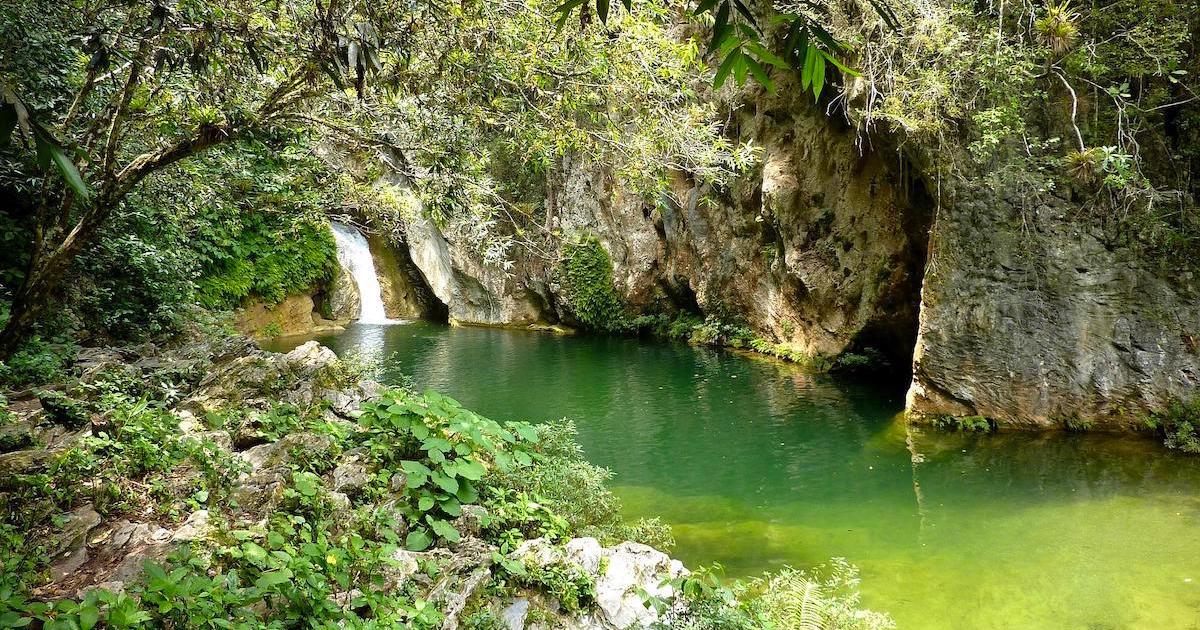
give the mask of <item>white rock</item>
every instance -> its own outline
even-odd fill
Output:
[[[523,630],[525,626],[525,621],[529,610],[530,604],[529,600],[524,598],[517,598],[501,612],[501,619],[505,626],[510,630]]]
[[[176,542],[192,541],[201,539],[207,536],[211,529],[209,521],[209,512],[206,510],[197,510],[190,515],[180,527],[176,530],[172,536],[172,540]]]
[[[562,563],[577,565],[591,577],[595,584],[597,606],[595,612],[559,622],[555,627],[567,627],[591,630],[620,630],[649,627],[659,620],[659,613],[652,607],[647,607],[639,591],[670,601],[676,594],[672,586],[663,584],[664,580],[687,575],[687,571],[680,562],[655,549],[639,543],[626,542],[611,548],[603,548],[595,538],[576,538],[559,547],[544,539],[526,541],[512,555],[541,566]]]

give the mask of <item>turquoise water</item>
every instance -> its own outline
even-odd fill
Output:
[[[616,472],[614,486],[630,516],[659,516],[672,524],[679,545],[672,552],[691,566],[720,561],[730,575],[751,575],[785,566],[809,567],[838,555],[860,566],[865,605],[892,613],[901,629],[1046,629],[1200,628],[1200,460],[1169,453],[1152,441],[1099,435],[970,435],[909,431],[897,417],[903,406],[903,384],[852,383],[810,374],[775,361],[711,349],[629,339],[554,336],[527,332],[416,323],[387,327],[353,325],[346,332],[314,337],[338,352],[387,366],[385,381],[406,374],[417,386],[434,388],[495,419],[544,420],[567,416],[576,422],[589,459]],[[280,339],[273,349],[288,349],[304,339]]]

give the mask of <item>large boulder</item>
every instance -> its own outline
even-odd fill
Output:
[[[1077,207],[1064,198],[1046,195],[1035,205],[1016,188],[997,191],[981,186],[964,186],[938,214],[924,287],[913,380],[908,397],[909,410],[921,416],[984,416],[1003,427],[1054,429],[1084,427],[1100,430],[1139,429],[1147,412],[1166,406],[1172,399],[1193,397],[1200,386],[1200,279],[1186,269],[1167,273],[1134,249],[1111,243],[1100,228],[1079,223]]]

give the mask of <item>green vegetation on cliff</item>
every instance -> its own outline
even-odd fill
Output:
[[[573,314],[587,329],[600,332],[619,333],[629,331],[632,324],[621,299],[614,288],[613,279],[613,267],[608,252],[596,236],[584,233],[564,243],[561,266],[564,289]]]
[[[894,31],[860,19],[853,2],[832,4],[834,35],[857,44],[852,60],[862,77],[845,83],[846,112],[864,134],[893,133],[926,178],[940,178],[939,191],[953,197],[958,181],[983,180],[1033,199],[1062,195],[1080,206],[1075,220],[1102,228],[1113,245],[1131,245],[1173,269],[1200,261],[1200,214],[1195,210],[1200,162],[1196,154],[1200,116],[1196,79],[1200,74],[1195,39],[1200,8],[1194,1],[1124,0],[1084,3],[1065,0],[1023,6],[953,2],[901,5],[902,27]]]

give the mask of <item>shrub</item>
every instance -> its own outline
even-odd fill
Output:
[[[933,426],[940,429],[961,431],[966,432],[977,432],[986,433],[995,430],[995,424],[984,416],[957,416],[943,415],[932,418],[930,422]]]
[[[388,484],[397,473],[404,478],[402,494],[406,502],[400,508],[411,525],[405,544],[411,550],[423,550],[439,538],[456,543],[461,535],[450,522],[462,514],[462,505],[480,501],[480,481],[491,468],[501,473],[515,465],[528,466],[534,461],[527,449],[538,441],[538,434],[531,426],[521,423],[500,424],[465,409],[454,400],[431,391],[418,396],[402,390],[389,390],[377,401],[363,404],[360,422],[366,431],[354,438],[365,446],[377,470],[376,479]]]
[[[80,256],[79,267],[84,274],[75,302],[85,329],[117,339],[141,340],[175,332],[183,326],[191,312],[190,306],[195,302],[196,261],[193,253],[173,238],[161,235],[142,237],[137,232],[155,230],[156,226],[138,228],[128,225],[129,221],[121,221],[106,230],[95,246]]]
[[[833,558],[829,564],[807,572],[791,568],[747,582],[737,581],[727,584],[720,577],[720,566],[698,569],[690,575],[674,579],[672,584],[688,603],[687,608],[670,607],[670,603],[642,594],[647,606],[655,606],[666,615],[658,627],[674,630],[748,630],[762,628],[796,629],[889,630],[896,626],[888,615],[861,608],[857,569],[841,558]]]
[[[568,530],[576,535],[595,537],[606,545],[630,539],[664,550],[675,545],[669,527],[657,519],[643,519],[629,524],[621,518],[620,501],[606,486],[613,472],[587,462],[577,438],[577,430],[571,421],[563,420],[537,426],[538,440],[534,449],[538,457],[535,465],[523,466],[507,472],[499,472],[489,477],[488,482],[500,489],[533,497],[551,513],[561,516],[568,523]]]
[[[834,558],[828,566],[807,572],[789,568],[757,582],[751,589],[761,593],[756,603],[762,617],[776,628],[836,628],[840,630],[881,630],[894,628],[895,624],[887,614],[860,609],[859,581],[857,569],[841,558]]]
[[[1192,454],[1200,454],[1200,396],[1187,401],[1176,399],[1171,401],[1165,409],[1150,414],[1146,421],[1148,427],[1159,431],[1164,439],[1164,444],[1169,448]]]
[[[31,385],[42,385],[60,381],[68,375],[66,370],[78,347],[71,343],[63,341],[56,343],[48,342],[36,336],[27,340],[5,361],[0,361],[0,386],[12,389],[17,389]]]

